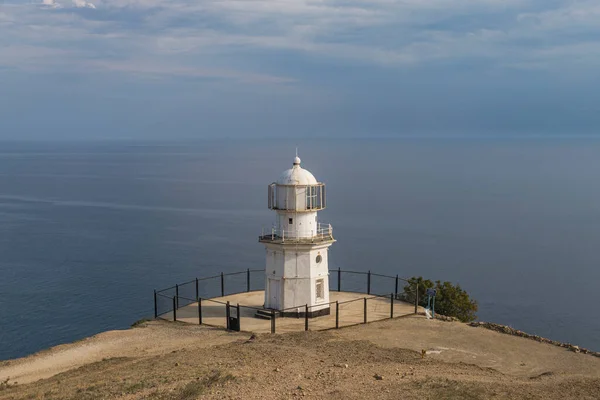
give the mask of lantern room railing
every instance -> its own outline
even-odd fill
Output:
[[[334,241],[332,224],[319,223],[317,229],[306,232],[300,232],[293,230],[284,230],[273,228],[267,231],[263,231],[259,238],[259,242],[264,242],[285,243],[289,242],[294,243],[308,243],[328,241]]]

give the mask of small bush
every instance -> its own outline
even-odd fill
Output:
[[[10,382],[10,377],[7,377],[4,381],[0,381],[0,392],[9,388],[17,385],[17,382]]]
[[[144,323],[152,321],[152,320],[147,318],[143,318],[135,322],[130,326],[132,327],[136,327],[143,326]]]
[[[426,293],[427,288],[435,288],[437,291],[435,301],[435,311],[440,314],[457,318],[463,322],[468,322],[473,321],[477,318],[476,315],[478,308],[477,302],[469,297],[467,292],[458,285],[454,285],[449,282],[444,282],[427,280],[422,277],[412,277],[404,288],[405,297],[414,299],[414,288],[418,283],[419,305],[426,307],[428,299]]]

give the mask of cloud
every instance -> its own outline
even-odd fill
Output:
[[[73,56],[68,63],[88,63],[91,57],[97,65],[136,65],[142,59],[160,66],[161,74],[170,68],[173,74],[189,75],[191,65],[203,71],[225,70],[243,72],[253,76],[272,76],[271,82],[294,81],[284,71],[262,72],[261,58],[278,54],[321,59],[334,63],[389,68],[480,61],[496,66],[536,65],[547,69],[565,62],[562,54],[594,60],[582,53],[600,38],[600,6],[596,1],[534,0],[259,0],[96,0],[92,3],[85,0],[74,0],[70,3],[42,0],[46,8],[61,8],[51,13],[19,2],[3,12],[13,20],[3,41],[18,46],[68,50]],[[132,68],[112,67],[112,71],[134,73]],[[82,11],[97,7],[94,13]],[[162,59],[170,56],[168,64]]]
[[[137,75],[170,76],[180,76],[200,78],[213,78],[238,81],[237,82],[258,84],[265,83],[292,83],[294,79],[263,74],[256,74],[226,69],[219,69],[197,68],[192,67],[166,63],[160,63],[144,60],[129,60],[127,61],[88,61],[85,65],[87,70],[94,71],[115,71],[129,73]]]
[[[545,116],[554,116],[565,91],[581,83],[589,97],[571,95],[573,105],[595,104],[597,71],[600,66],[600,4],[595,0],[37,0],[36,5],[25,0],[5,0],[0,10],[0,81],[5,92],[12,87],[12,97],[23,97],[21,87],[27,87],[34,99],[37,87],[51,98],[61,89],[67,99],[78,92],[94,106],[105,98],[138,98],[140,107],[135,113],[180,122],[183,128],[200,124],[208,130],[221,126],[212,115],[224,116],[224,125],[240,128],[230,115],[248,114],[247,126],[268,126],[275,119],[278,131],[300,131],[309,126],[315,128],[324,120],[348,130],[379,128],[390,132],[400,126],[438,128],[453,125],[458,131],[466,119],[478,120],[479,127],[509,126],[520,119],[527,128],[537,118],[531,107]],[[104,106],[105,112],[132,107],[126,100],[118,108],[110,99]],[[120,124],[108,124],[97,132],[124,131]],[[175,111],[182,103],[191,109],[186,117]],[[71,115],[62,115],[56,122],[70,121]],[[71,100],[76,107],[86,101]],[[287,115],[296,113],[297,119],[291,121]],[[147,103],[157,106],[150,113]]]
[[[78,8],[89,8],[96,9],[96,7],[94,4],[87,2],[83,0],[73,0],[73,4]]]
[[[87,2],[84,0],[72,0],[72,5],[77,8],[87,8],[96,9],[96,7],[93,3]],[[50,8],[59,8],[66,7],[61,3],[57,3],[56,0],[42,0],[42,5],[46,6]]]
[[[587,0],[582,0],[578,1],[569,1],[565,2],[564,6],[552,9],[547,9],[534,12],[520,13],[517,17],[518,21],[532,26],[538,29],[548,30],[565,29],[596,29],[600,28],[600,4],[595,0],[591,1]]]
[[[43,5],[54,8],[58,7],[58,4],[54,1],[56,0],[43,0]]]

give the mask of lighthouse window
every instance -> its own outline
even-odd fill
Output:
[[[322,257],[319,253],[319,255],[317,255],[316,259],[316,263],[321,263],[322,259]]]
[[[289,223],[290,225],[293,224],[293,218],[289,218]]]
[[[316,281],[316,289],[315,291],[317,300],[324,300],[324,280],[322,279],[320,279]]]
[[[306,189],[306,208],[309,209],[317,208],[316,196],[316,192],[317,188],[312,186],[308,186]]]
[[[321,195],[321,186],[308,186],[306,189],[306,209],[321,209],[320,193]]]

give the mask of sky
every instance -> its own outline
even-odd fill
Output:
[[[596,135],[600,126],[600,0],[255,0],[0,0],[0,140],[51,140],[244,138],[448,136],[457,135]]]

